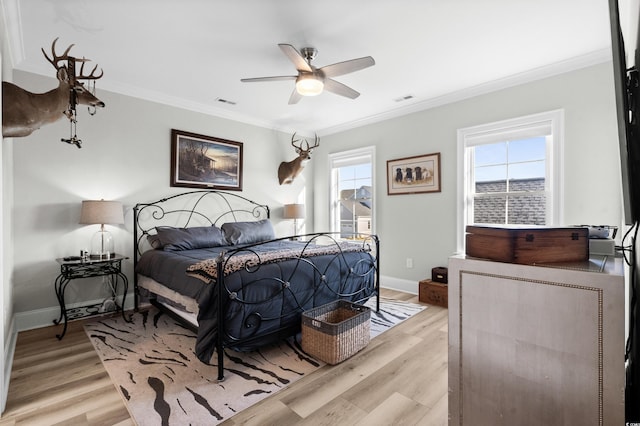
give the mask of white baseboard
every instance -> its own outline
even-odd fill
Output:
[[[416,281],[407,280],[388,276],[380,276],[380,283],[381,287],[392,289],[416,295],[418,294],[418,282]]]
[[[23,312],[17,313],[15,317],[16,328],[18,332],[28,330],[50,326],[54,325],[52,320],[60,318],[60,310],[59,306]],[[69,304],[68,303],[67,308],[72,308],[81,307],[87,305],[102,303],[103,299],[99,299],[100,300],[87,301],[79,303]],[[134,308],[133,294],[128,294],[126,299],[125,310],[130,310]]]
[[[15,316],[11,318],[11,323],[9,327],[9,331],[4,349],[4,363],[2,391],[2,395],[0,395],[0,413],[3,413],[5,409],[7,400],[11,374],[18,333],[16,327]]]

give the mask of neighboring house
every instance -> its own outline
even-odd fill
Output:
[[[363,186],[355,190],[342,190],[340,196],[340,227],[341,237],[348,237],[354,234],[371,234],[371,223],[372,219],[371,208],[371,203],[372,195],[370,186]]]
[[[538,195],[522,195],[524,196],[511,197],[509,203],[509,224],[545,225],[545,205],[546,201],[544,196]],[[476,200],[474,207],[474,223],[497,224],[504,224],[505,210],[505,197],[496,197]],[[533,191],[544,191],[545,185],[545,178],[534,178],[532,179],[515,179],[510,181],[511,191],[520,191],[524,192]],[[493,193],[506,191],[506,180],[476,182],[476,193]]]

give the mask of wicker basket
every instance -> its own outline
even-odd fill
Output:
[[[370,309],[364,306],[340,300],[308,310],[302,314],[302,350],[316,358],[329,364],[336,364],[348,358],[367,346],[370,340]]]

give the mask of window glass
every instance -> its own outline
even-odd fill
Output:
[[[494,144],[480,145],[475,147],[475,157],[474,162],[476,166],[483,166],[507,163],[507,143],[496,143]]]
[[[546,225],[545,162],[546,138],[542,136],[525,140],[509,141],[481,145],[470,148],[473,152],[474,173],[471,177],[473,192],[473,202],[470,208],[473,212],[473,222],[477,224],[513,224]],[[521,193],[533,193],[537,195],[525,195]]]
[[[331,195],[331,204],[332,230],[340,233],[340,237],[349,239],[360,238],[373,233],[373,193],[373,151],[371,147],[367,149],[330,154],[331,170],[331,188],[333,188]]]

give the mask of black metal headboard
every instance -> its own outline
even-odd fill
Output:
[[[169,196],[153,202],[135,204],[134,211],[134,265],[142,253],[151,248],[147,241],[147,236],[155,233],[155,227],[160,226],[169,226],[182,228],[200,226],[221,225],[228,222],[255,221],[270,218],[270,208],[266,205],[260,204],[234,193],[225,192],[214,190],[197,190]]]

